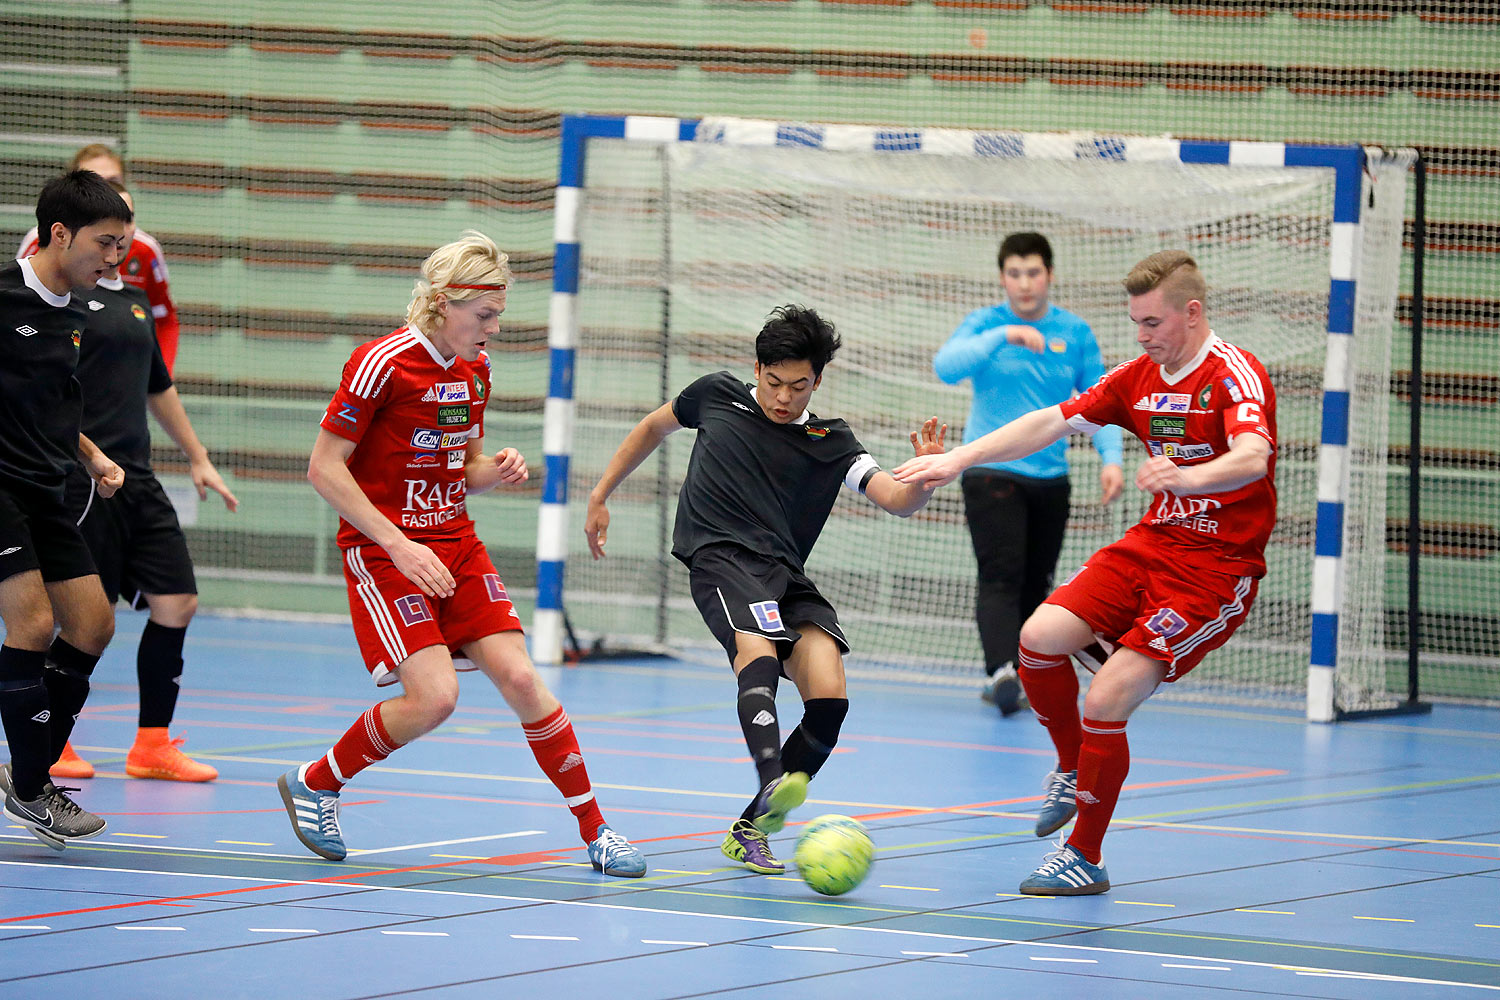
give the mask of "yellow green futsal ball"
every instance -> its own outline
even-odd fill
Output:
[[[874,845],[864,826],[852,818],[836,815],[824,815],[814,819],[806,826],[795,846],[794,859],[803,880],[818,893],[831,896],[841,895],[857,887],[866,877],[874,861]]]

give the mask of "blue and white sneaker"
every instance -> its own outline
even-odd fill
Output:
[[[779,833],[784,827],[788,813],[803,804],[806,798],[809,779],[809,775],[803,772],[792,772],[784,774],[764,787],[757,797],[754,805],[752,823],[763,834]]]
[[[1046,793],[1043,805],[1038,815],[1034,832],[1037,837],[1049,836],[1068,823],[1077,813],[1076,791],[1077,770],[1065,772],[1055,771],[1048,774],[1044,782]]]
[[[587,845],[588,855],[593,868],[607,876],[630,878],[641,878],[648,868],[641,852],[624,837],[614,831],[606,824],[599,827],[596,838]]]
[[[307,786],[304,779],[309,764],[306,763],[278,777],[277,785],[296,836],[312,852],[328,860],[337,861],[343,860],[347,854],[338,819],[338,793],[314,790]]]
[[[1058,850],[1047,855],[1043,863],[1019,885],[1019,892],[1024,894],[1050,896],[1092,895],[1107,892],[1110,888],[1108,873],[1102,863],[1097,865],[1091,863],[1069,844],[1061,843]]]

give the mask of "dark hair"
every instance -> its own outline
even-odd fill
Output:
[[[1006,259],[1012,256],[1026,257],[1033,255],[1040,256],[1046,269],[1050,271],[1053,267],[1053,252],[1049,241],[1042,234],[1034,232],[1020,232],[1007,235],[1000,245],[997,257],[999,268],[1004,269]]]
[[[74,235],[81,229],[107,219],[128,223],[133,220],[133,213],[105,179],[93,171],[75,170],[50,180],[41,191],[36,207],[38,247],[46,247],[50,244],[52,224],[60,222]]]
[[[823,319],[812,309],[797,305],[786,305],[774,309],[766,321],[756,339],[756,360],[763,366],[794,360],[808,360],[812,366],[815,376],[819,376],[841,345],[841,341],[832,324]]]

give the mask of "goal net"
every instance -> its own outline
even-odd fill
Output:
[[[1256,607],[1233,641],[1212,655],[1173,696],[1295,703],[1306,697],[1315,617],[1315,575],[1336,633],[1335,702],[1345,710],[1384,703],[1384,587],[1389,363],[1407,162],[1368,158],[1361,197],[1362,225],[1337,232],[1334,171],[1273,165],[1182,163],[1171,140],[901,132],[704,120],[692,142],[590,141],[578,218],[579,276],[570,492],[574,502],[563,605],[579,641],[718,653],[688,596],[686,570],[668,554],[676,497],[693,442],[691,431],[674,436],[613,495],[608,558],[593,562],[581,537],[582,506],[611,454],[634,423],[701,374],[725,368],[751,382],[755,334],[770,309],[791,301],[814,307],[839,329],[844,341],[810,407],[819,416],[841,416],[887,470],[912,453],[907,435],[931,414],[948,423],[951,443],[961,441],[970,388],[941,385],[932,372],[931,357],[969,311],[1003,300],[995,254],[1005,233],[1032,229],[1048,235],[1056,254],[1052,300],[1091,323],[1108,367],[1138,355],[1121,280],[1135,261],[1159,249],[1183,247],[1196,257],[1210,284],[1207,312],[1216,333],[1262,359],[1277,389],[1279,514]],[[846,490],[808,563],[808,573],[837,608],[854,647],[850,672],[903,671],[944,683],[976,683],[983,673],[974,619],[975,561],[958,488],[948,486],[911,519],[894,518]],[[1100,503],[1098,456],[1081,435],[1069,444],[1074,497],[1058,579],[1138,519],[1148,498],[1134,489],[1108,508]],[[1356,230],[1354,327],[1347,358],[1330,362],[1330,285],[1343,240]],[[1349,442],[1342,452],[1325,447],[1324,388],[1347,379]],[[775,144],[744,145],[735,138],[775,126]],[[1127,485],[1145,451],[1127,434]]]

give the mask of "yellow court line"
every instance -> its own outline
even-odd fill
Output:
[[[1176,904],[1153,902],[1118,900],[1113,900],[1118,905],[1132,905],[1161,907],[1174,908]]]
[[[1479,928],[1500,929],[1500,924],[1481,924],[1477,923],[1473,926]]]
[[[277,845],[269,842],[253,842],[233,840],[216,840],[215,843],[239,846],[264,846],[268,847]]]
[[[995,895],[1000,898],[1025,899],[1052,900],[1060,897],[1038,895],[1024,894],[998,893]]]
[[[485,856],[471,856],[447,854],[441,854],[435,853],[429,856],[436,858],[459,860],[486,860]]]
[[[1395,918],[1372,916],[1353,915],[1353,919],[1381,921],[1388,922],[1398,922],[1415,923],[1415,919],[1403,918]]]
[[[130,837],[146,839],[167,839],[166,835],[158,835],[141,833],[123,832],[113,832],[111,836],[122,837]]]
[[[937,892],[941,889],[929,887],[917,887],[898,885],[891,885],[881,884],[879,888],[913,891],[920,891]]]
[[[723,868],[712,871],[696,871],[657,868],[653,870],[658,874],[672,874],[702,876],[706,876],[732,870],[728,868]]]

